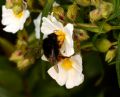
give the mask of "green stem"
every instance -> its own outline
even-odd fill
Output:
[[[29,11],[35,13],[40,13],[42,11],[38,9],[33,9]]]
[[[88,44],[83,45],[79,48],[84,49],[89,47],[93,47],[93,44],[92,43],[88,43]]]
[[[120,29],[120,26],[112,26],[112,30]]]

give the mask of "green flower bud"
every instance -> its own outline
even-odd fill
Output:
[[[105,52],[109,50],[109,49],[112,45],[112,43],[107,39],[98,39],[95,44],[97,48],[100,52]]]
[[[16,6],[16,3],[18,5],[22,5],[23,4],[23,0],[13,0],[13,2]]]
[[[43,7],[45,6],[46,0],[38,0],[40,5]]]
[[[112,50],[108,50],[106,54],[105,61],[107,61],[109,63],[115,58],[116,54],[116,49],[110,49]]]
[[[103,18],[108,18],[108,17],[113,11],[113,7],[112,3],[107,2],[103,2],[101,5],[101,9],[100,7],[102,15]]]
[[[67,16],[69,19],[74,21],[76,18],[78,14],[79,7],[75,4],[71,5],[68,7]]]
[[[27,42],[22,40],[18,40],[17,43],[16,48],[22,50],[24,52],[26,52],[28,46]]]
[[[91,0],[75,0],[75,2],[79,5],[83,6],[87,6],[91,5]]]
[[[88,39],[89,37],[89,36],[86,30],[80,29],[79,30],[75,30],[74,35],[74,40],[83,41]]]
[[[102,17],[101,13],[99,9],[96,9],[94,10],[89,13],[90,21],[93,22],[100,20]]]
[[[34,0],[27,0],[27,4],[30,9],[32,9],[33,8]]]
[[[12,9],[15,15],[17,15],[23,11],[23,8],[19,5],[15,5]]]
[[[17,68],[20,70],[26,70],[32,63],[33,65],[34,60],[32,59],[24,59],[20,61],[17,63]]]
[[[13,0],[6,0],[6,8],[11,9],[13,6]]]
[[[91,5],[95,6],[97,8],[100,6],[103,0],[91,0]]]
[[[12,53],[11,57],[10,58],[9,57],[10,61],[16,62],[16,63],[24,59],[23,54],[21,50],[16,50],[16,51]]]
[[[54,9],[52,10],[55,17],[58,18],[62,18],[63,20],[64,16],[64,9],[62,7],[58,6],[52,8]]]

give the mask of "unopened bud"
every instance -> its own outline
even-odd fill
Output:
[[[88,33],[86,33],[88,32],[82,29],[79,30],[75,30],[74,36],[74,40],[76,40],[83,41],[88,39],[89,37]]]
[[[33,60],[31,59],[26,59],[19,61],[17,64],[17,68],[20,70],[26,70],[32,63],[33,65]]]
[[[96,9],[94,10],[89,13],[90,21],[93,22],[100,20],[102,17],[101,13],[99,9]]]
[[[32,9],[33,8],[34,0],[27,0],[27,2],[28,8]]]
[[[40,5],[43,7],[45,6],[46,0],[38,0]]]
[[[17,15],[23,11],[23,10],[22,6],[18,5],[15,5],[12,9],[15,15]]]
[[[116,54],[116,49],[110,49],[112,50],[108,50],[106,54],[105,61],[107,61],[109,63],[110,62],[115,58]]]
[[[101,5],[101,10],[103,19],[104,18],[108,18],[108,17],[113,11],[113,7],[112,3],[107,2],[103,2]]]
[[[91,5],[91,0],[75,0],[75,2],[79,5],[83,6],[87,6]]]
[[[100,6],[103,1],[104,0],[91,0],[91,5],[95,6],[97,8]]]
[[[13,6],[13,0],[6,0],[6,8],[11,9]]]
[[[21,50],[16,50],[18,51],[13,52],[10,58],[9,57],[10,61],[17,62],[21,60],[23,60],[23,58],[24,58]]]
[[[96,41],[96,45],[97,49],[101,52],[104,52],[108,51],[111,46],[112,46],[112,43],[107,39],[99,39]]]
[[[55,17],[58,18],[63,19],[64,17],[64,9],[62,7],[58,6],[52,8],[54,9],[52,10]]]
[[[78,14],[79,7],[75,4],[74,4],[72,5],[71,5],[68,7],[67,16],[70,20],[75,20]]]

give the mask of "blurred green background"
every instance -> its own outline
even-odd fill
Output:
[[[47,74],[47,71],[49,67],[47,62],[42,62],[41,60],[37,60],[37,62],[31,66],[31,68],[25,72],[24,73],[18,70],[16,67],[15,63],[9,61],[9,53],[8,55],[9,50],[9,46],[5,47],[2,45],[2,41],[0,40],[0,97],[120,97],[120,90],[118,86],[117,77],[115,67],[115,65],[107,65],[107,64],[104,60],[104,54],[102,53],[97,52],[93,51],[84,51],[82,52],[83,60],[83,73],[85,77],[84,83],[79,86],[69,90],[64,87],[65,86],[61,87]],[[4,26],[0,23],[0,39],[4,39],[3,38],[12,43],[13,44],[17,43],[16,42],[17,37],[16,34],[13,34],[5,32],[2,30]],[[1,8],[2,6],[5,2],[5,0],[0,0],[0,4]],[[65,0],[65,2],[69,2],[69,0]],[[1,11],[0,9],[0,13],[1,15]],[[1,16],[0,14],[0,18],[1,20]]]

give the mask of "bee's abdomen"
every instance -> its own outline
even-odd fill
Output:
[[[51,57],[52,53],[54,53],[54,55],[56,58],[56,60],[59,53],[59,47],[57,39],[57,34],[56,36],[53,32],[53,34],[48,35],[48,37],[43,40],[43,50],[46,57],[49,58]]]

